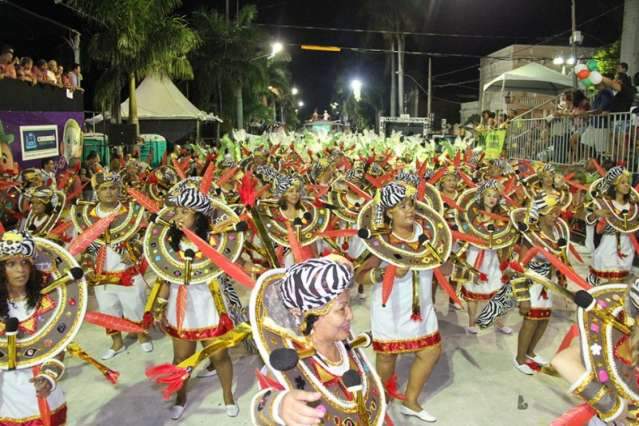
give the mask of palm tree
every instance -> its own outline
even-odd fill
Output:
[[[129,123],[135,124],[138,130],[136,87],[136,81],[152,74],[164,75],[170,78],[187,79],[193,78],[193,72],[186,55],[199,44],[199,38],[183,18],[172,15],[181,4],[181,0],[121,0],[113,1],[91,0],[73,0],[75,6],[89,15],[98,18],[102,23],[90,39],[89,50],[94,60],[105,64],[106,66],[96,85],[96,103],[104,108],[108,106],[115,112],[116,122],[119,122],[120,93],[123,81],[128,81],[129,97]]]

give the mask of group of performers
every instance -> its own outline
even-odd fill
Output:
[[[453,308],[468,312],[467,334],[472,336],[489,327],[508,336],[514,332],[503,320],[517,307],[522,319],[512,366],[525,375],[558,373],[571,382],[571,390],[586,402],[570,416],[598,417],[606,422],[625,417],[631,422],[639,422],[639,399],[635,369],[639,355],[639,332],[634,323],[639,312],[639,286],[631,277],[639,219],[639,194],[632,186],[631,175],[620,166],[604,171],[589,185],[547,164],[485,158],[479,149],[453,145],[440,155],[413,137],[384,143],[351,136],[326,140],[277,136],[232,140],[226,137],[221,148],[191,156],[173,154],[153,170],[133,160],[118,172],[97,168],[90,177],[91,192],[84,188],[76,169],[57,174],[30,168],[2,183],[6,223],[0,238],[0,425],[60,425],[66,422],[66,404],[58,383],[64,374],[64,354],[84,359],[113,381],[118,374],[83,351],[75,340],[82,323],[100,325],[110,337],[100,360],[107,362],[126,350],[122,332],[136,333],[141,352],[154,351],[148,330],[156,325],[173,340],[173,357],[158,355],[165,362],[146,369],[146,376],[165,387],[164,399],[176,398],[168,416],[174,420],[182,418],[188,406],[187,385],[197,365],[209,361],[199,375],[218,375],[227,416],[237,417],[240,409],[232,391],[234,368],[228,349],[241,344],[260,355],[265,365],[256,377],[261,389],[252,399],[250,411],[254,424],[394,424],[387,408],[395,399],[401,415],[433,423],[437,420],[419,401],[443,349],[434,299],[438,288]],[[551,318],[553,299],[567,298],[577,304],[576,324],[551,362],[535,352]],[[585,247],[593,253],[588,277],[579,276],[570,265],[584,262],[570,235],[577,215],[586,221]],[[351,295],[369,300],[370,330],[352,330]],[[404,391],[400,390],[395,369],[399,355],[413,355]],[[86,312],[90,288],[97,301],[97,312]],[[239,298],[238,285],[250,290],[250,301]],[[371,345],[376,359],[371,363],[362,349]]]

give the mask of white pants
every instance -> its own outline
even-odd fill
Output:
[[[138,275],[133,278],[133,283],[131,286],[111,285],[100,285],[95,287],[95,292],[100,312],[118,317],[122,317],[133,322],[138,322],[142,321],[146,299],[145,284],[141,275]]]

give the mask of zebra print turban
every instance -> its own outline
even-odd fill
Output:
[[[416,187],[419,183],[419,177],[415,174],[402,171],[397,175],[396,180],[397,180],[405,182]]]
[[[169,197],[169,203],[178,207],[188,208],[204,214],[208,214],[211,207],[210,199],[196,188],[184,188],[179,194]]]
[[[546,163],[539,169],[539,175],[546,174],[546,173],[555,174],[556,172],[555,168],[552,164]]]
[[[274,194],[277,196],[281,196],[293,186],[296,185],[301,185],[300,180],[293,176],[287,175],[279,175],[276,179]]]
[[[488,190],[494,190],[498,192],[499,192],[500,186],[498,182],[496,180],[492,179],[488,179],[481,184],[478,189],[478,194],[480,198],[484,196],[485,192]]]
[[[546,195],[543,192],[540,197],[533,200],[533,202],[529,214],[530,219],[534,221],[538,220],[540,214],[546,214],[554,208],[558,203],[558,199],[554,196],[550,195]]]
[[[628,294],[631,304],[634,306],[635,310],[639,310],[639,279],[635,280],[633,284],[628,286]]]
[[[416,189],[413,187],[403,182],[391,182],[381,188],[381,206],[386,209],[389,209],[394,207],[404,200],[408,196],[414,196],[416,193]]]
[[[255,172],[256,175],[261,178],[262,181],[269,183],[274,181],[277,177],[277,171],[273,167],[266,165],[260,165],[256,167]]]
[[[60,201],[56,192],[51,189],[47,187],[40,187],[35,189],[27,190],[26,194],[25,194],[27,198],[32,200],[37,199],[44,201],[46,203],[50,202],[54,208],[58,206]]]
[[[614,186],[618,178],[629,173],[622,167],[620,166],[615,166],[609,170],[606,175],[603,179],[602,186],[602,191],[606,191],[612,186]]]
[[[280,288],[283,304],[288,309],[299,309],[303,314],[316,312],[337,297],[351,285],[353,278],[353,272],[352,265],[338,256],[333,255],[325,257],[307,260],[292,266],[287,269]]]
[[[35,241],[29,233],[16,231],[6,231],[0,238],[0,260],[5,260],[10,257],[17,256],[21,256],[31,258],[33,258],[35,251]]]

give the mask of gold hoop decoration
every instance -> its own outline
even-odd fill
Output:
[[[494,231],[490,232],[476,225],[475,220],[481,211],[477,208],[478,194],[478,188],[472,188],[463,192],[458,199],[458,203],[461,209],[455,211],[455,222],[459,230],[464,233],[479,237],[480,241],[474,241],[469,243],[481,249],[500,249],[514,245],[519,237],[519,231],[512,225],[509,217],[505,217],[505,221],[493,220]]]
[[[303,198],[301,202],[304,212],[304,217],[301,217],[302,225],[297,236],[302,247],[312,244],[319,238],[318,234],[325,231],[329,225],[330,211],[326,207],[318,208],[312,204],[312,200]],[[289,247],[288,232],[285,221],[294,222],[284,217],[281,211],[277,200],[273,199],[258,201],[257,210],[270,237],[278,244],[285,247]]]
[[[163,202],[170,189],[180,180],[177,173],[173,167],[164,165],[154,169],[151,173],[154,177],[155,182],[147,182],[145,185],[145,190],[153,200]]]
[[[139,230],[144,214],[144,210],[138,203],[129,202],[122,204],[118,215],[110,225],[108,235],[108,241],[106,241],[104,235],[95,241],[100,244],[116,244],[127,241]],[[101,218],[97,215],[97,204],[88,202],[78,202],[71,207],[71,219],[76,229],[84,230],[92,225]]]
[[[251,294],[249,313],[253,337],[260,354],[277,380],[287,390],[298,389],[301,382],[305,384],[304,390],[312,390],[321,393],[321,401],[327,410],[326,417],[331,424],[348,425],[362,424],[358,419],[358,401],[345,399],[342,394],[335,394],[325,386],[322,379],[318,378],[311,363],[311,358],[315,352],[306,337],[298,334],[298,327],[295,319],[286,309],[281,301],[280,291],[279,287],[285,274],[285,269],[274,269],[261,274]],[[365,424],[379,426],[384,424],[386,408],[383,385],[373,366],[355,343],[359,340],[350,338],[344,345],[352,348],[347,351],[352,368],[359,372],[362,379],[362,393],[369,421]],[[278,371],[270,364],[270,356],[273,351],[284,348],[296,350],[300,359],[295,367],[287,371]]]
[[[24,229],[26,230],[34,236],[46,236],[57,224],[63,212],[66,202],[66,194],[62,191],[56,189],[52,189],[54,195],[58,200],[57,204],[53,207],[53,211],[45,222],[39,226],[33,223],[34,219],[31,208],[26,219]]]
[[[632,233],[639,230],[639,193],[630,185],[630,195],[629,199],[630,207],[624,218],[624,213],[615,208],[613,203],[607,195],[600,189],[605,179],[601,178],[593,182],[589,188],[589,194],[595,206],[599,209],[606,209],[612,213],[605,218],[606,222],[617,231],[623,233]]]
[[[441,215],[443,215],[445,211],[444,204],[439,191],[435,186],[427,182],[425,185],[424,199],[427,204],[437,212]]]
[[[158,220],[150,223],[145,233],[143,244],[144,253],[149,265],[159,278],[177,284],[184,284],[185,264],[184,253],[174,251],[168,242],[169,224],[174,223],[175,209],[171,207],[164,207],[158,214]],[[240,257],[244,243],[244,232],[235,232],[235,225],[239,223],[240,219],[233,209],[220,201],[209,197],[211,205],[210,215],[216,223],[212,225],[208,243],[233,263]],[[199,252],[191,263],[189,285],[198,284],[206,284],[224,272]],[[189,185],[199,185],[199,179],[190,181]],[[177,185],[169,191],[169,195],[178,190]]]
[[[528,230],[522,233],[525,239],[534,247],[542,247],[556,255],[560,255],[568,246],[560,247],[554,244],[558,241],[552,236],[548,236],[544,238],[537,226],[532,226],[528,224],[528,208],[515,208],[510,213],[510,218],[515,228],[519,222],[528,225]],[[568,224],[561,218],[559,218],[555,224],[555,229],[558,229],[560,234],[559,239],[563,238],[567,244],[570,244],[570,230]],[[553,244],[549,244],[550,240]]]
[[[423,202],[416,202],[416,223],[420,225],[426,239],[415,244],[401,241],[391,241],[395,238],[391,233],[390,228],[378,229],[371,229],[371,224],[375,221],[376,207],[375,200],[371,200],[363,208],[358,217],[357,225],[361,232],[367,233],[370,238],[361,238],[370,252],[384,261],[399,267],[417,270],[429,270],[443,264],[450,254],[452,246],[452,235],[449,227],[444,218],[440,214],[427,204]]]
[[[577,312],[577,323],[579,327],[582,358],[586,370],[604,386],[614,401],[618,395],[624,401],[639,401],[639,395],[635,372],[635,368],[631,364],[629,338],[613,326],[611,321],[603,321],[594,312],[603,310],[608,317],[616,317],[619,322],[629,327],[634,319],[630,319],[625,315],[624,306],[628,285],[624,284],[609,284],[591,288],[587,291],[596,299],[595,306],[587,310],[580,307]],[[623,411],[623,405],[618,412]],[[639,326],[635,322],[634,327]]]
[[[542,189],[540,180],[538,176],[535,174],[525,178],[522,183],[523,190],[525,195],[530,201],[541,196]],[[554,189],[552,194],[545,194],[548,195],[552,195],[557,197],[562,210],[568,209],[572,203],[573,200],[573,196],[571,192],[566,190],[561,191]]]
[[[337,207],[337,208],[332,211],[338,217],[347,223],[352,224],[356,223],[360,211],[362,207],[367,201],[349,188],[344,177],[340,177],[333,182],[332,186],[334,189],[328,193],[328,202]]]
[[[20,322],[16,342],[16,368],[20,369],[32,367],[54,357],[64,350],[75,337],[81,328],[86,311],[88,300],[88,289],[84,277],[61,286],[43,295],[36,311],[28,318]],[[33,237],[36,244],[36,252],[33,265],[41,271],[50,274],[49,284],[55,280],[61,277],[73,268],[79,268],[77,261],[61,246],[43,238]],[[5,324],[0,321],[0,370],[9,370],[8,341],[5,331]]]

